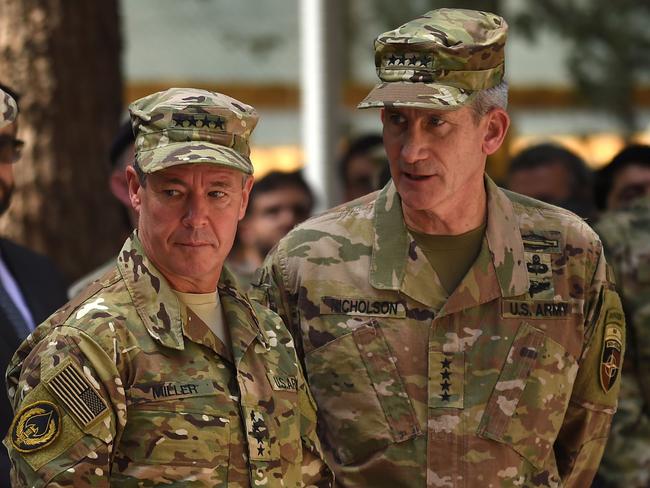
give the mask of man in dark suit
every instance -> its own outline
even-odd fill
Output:
[[[66,282],[48,259],[6,239],[0,238],[0,433],[3,438],[9,428],[13,413],[7,397],[4,372],[14,352],[35,326],[43,321],[60,306],[66,302]],[[16,101],[18,97],[11,89],[0,84],[0,215],[8,209],[14,187],[13,164],[18,161],[23,142],[17,139],[17,108]],[[9,487],[9,462],[6,450],[0,447],[0,488]]]

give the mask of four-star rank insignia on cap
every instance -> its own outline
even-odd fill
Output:
[[[622,332],[620,327],[616,324],[610,324],[608,323],[605,328],[605,333],[601,355],[600,370],[600,382],[601,386],[606,393],[610,390],[615,383],[620,370],[622,351]]]
[[[46,401],[39,401],[26,406],[19,411],[12,424],[10,431],[12,444],[17,451],[24,453],[29,453],[44,448],[53,442],[57,437],[61,428],[61,417],[57,406],[50,402]]]

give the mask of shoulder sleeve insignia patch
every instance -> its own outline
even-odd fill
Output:
[[[620,371],[622,348],[622,332],[618,324],[610,324],[608,323],[605,328],[605,334],[603,342],[603,346],[601,355],[600,370],[600,382],[601,386],[606,393],[610,390],[615,383]]]
[[[87,428],[98,419],[108,412],[108,408],[103,398],[99,395],[86,376],[76,367],[70,362],[51,378],[46,383],[51,392],[56,396],[69,411],[82,428]]]
[[[53,403],[46,401],[38,401],[38,402],[28,405],[21,409],[16,416],[11,426],[11,443],[16,450],[23,453],[30,453],[46,447],[56,439],[60,431],[61,425],[61,418],[58,407]]]

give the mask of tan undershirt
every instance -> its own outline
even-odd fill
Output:
[[[175,291],[178,299],[194,312],[198,316],[223,343],[230,350],[230,344],[228,331],[226,327],[222,309],[218,293],[216,292],[202,294],[186,293]]]
[[[480,252],[482,241],[486,228],[485,223],[478,227],[460,235],[433,235],[419,233],[409,229],[417,244],[422,250],[438,276],[447,294],[451,295],[471,267]]]

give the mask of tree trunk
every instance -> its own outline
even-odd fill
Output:
[[[108,150],[122,110],[122,90],[120,66],[120,26],[117,0],[86,1],[76,0],[0,0],[0,80],[22,94],[19,105],[19,137],[25,141],[23,156],[15,166],[16,190],[11,207],[0,223],[0,233],[49,256],[70,279],[77,278],[116,254],[127,230],[119,206],[108,190]]]

